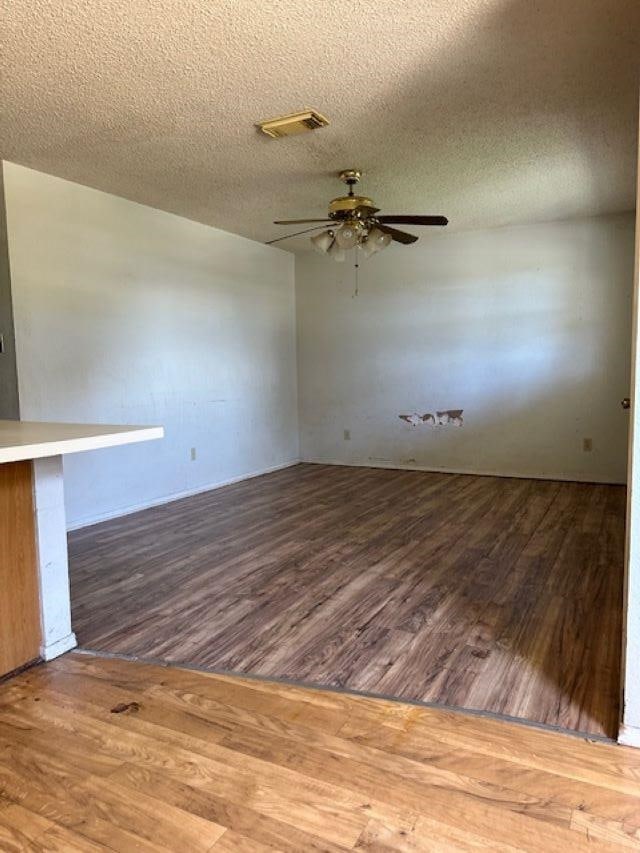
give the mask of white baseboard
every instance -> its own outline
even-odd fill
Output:
[[[44,661],[49,661],[61,655],[77,646],[77,640],[75,634],[72,632],[66,636],[52,643],[41,646],[40,655]]]
[[[352,467],[365,467],[398,470],[420,471],[432,473],[458,474],[476,476],[487,476],[508,478],[590,483],[612,485],[626,485],[625,481],[616,480],[609,477],[591,476],[584,476],[562,473],[554,473],[536,474],[501,470],[471,469],[428,466],[413,464],[406,464],[380,460],[354,461],[348,461],[310,457],[303,457],[299,461],[303,463]]]
[[[210,491],[290,467],[300,463],[300,459],[296,458],[280,464],[221,481],[178,492],[129,506],[75,521],[67,525],[67,530],[72,531],[115,518],[125,516],[149,508],[165,504],[188,497]]]
[[[640,748],[640,728],[638,727],[621,724],[618,736],[618,742],[623,745],[638,748]]]
[[[311,464],[332,465],[348,467],[365,467],[428,472],[525,479],[557,480],[561,481],[624,485],[624,481],[617,481],[604,477],[582,477],[565,473],[535,474],[510,471],[480,470],[417,465],[376,460],[358,461],[348,461],[310,457],[293,459],[283,463],[236,477],[186,490],[126,507],[84,518],[68,524],[67,529],[71,531],[112,519],[209,491],[293,466],[302,462]]]

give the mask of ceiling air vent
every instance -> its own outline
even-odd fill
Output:
[[[279,138],[298,134],[313,130],[328,125],[329,121],[322,115],[314,110],[308,110],[301,112],[292,114],[265,121],[259,122],[257,126],[267,135],[274,138]]]

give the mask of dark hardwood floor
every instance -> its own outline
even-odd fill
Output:
[[[615,735],[618,714],[625,487],[314,465],[298,466],[74,532],[69,541],[74,627],[82,647],[243,673],[282,678],[489,711],[596,734]]]

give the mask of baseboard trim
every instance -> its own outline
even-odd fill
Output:
[[[547,474],[535,474],[509,471],[479,470],[430,466],[371,460],[365,461],[347,461],[310,457],[298,458],[236,477],[186,490],[144,502],[75,521],[67,525],[67,530],[72,531],[88,527],[101,522],[121,517],[188,497],[217,489],[303,463],[308,464],[330,465],[346,467],[363,467],[465,475],[510,478],[620,485],[627,485],[622,481],[618,481],[603,477],[581,477],[561,473]]]
[[[626,481],[615,480],[611,478],[588,476],[582,477],[575,475],[563,473],[535,474],[510,471],[480,470],[431,466],[423,466],[415,464],[406,464],[379,460],[357,461],[345,461],[334,459],[326,459],[311,457],[303,457],[298,462],[308,464],[330,465],[348,467],[359,467],[378,468],[394,470],[420,471],[430,473],[456,474],[474,476],[484,476],[521,479],[529,479],[611,485],[626,485]]]
[[[75,635],[72,631],[70,634],[52,643],[45,645],[41,645],[40,654],[44,661],[50,661],[77,647],[77,640]]]
[[[631,747],[640,748],[640,728],[638,727],[621,724],[618,736],[618,742],[619,744]]]
[[[119,509],[76,521],[67,525],[67,531],[78,530],[98,523],[132,514],[150,508],[162,505],[188,497],[214,490],[230,485],[300,464],[300,459],[296,458],[292,460],[222,481],[197,487],[157,498],[124,508]]]

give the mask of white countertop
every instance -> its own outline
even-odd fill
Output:
[[[78,424],[0,420],[0,463],[32,459],[128,444],[162,438],[165,430],[160,426],[137,426],[94,424]]]

